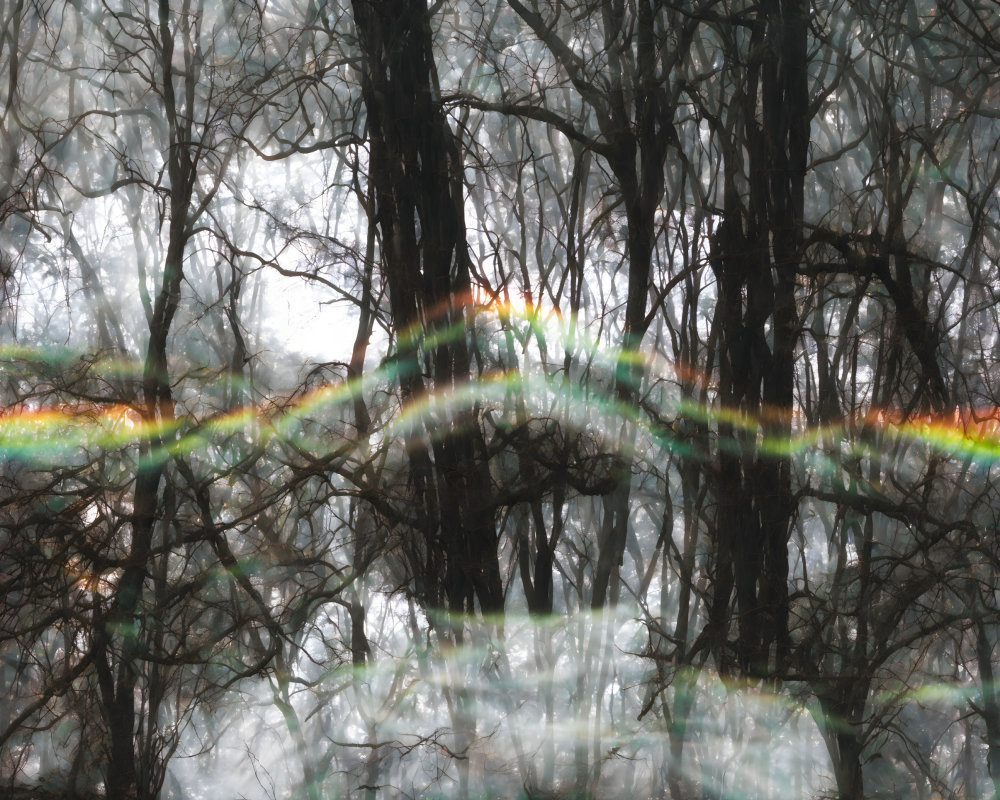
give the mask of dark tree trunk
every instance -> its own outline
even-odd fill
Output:
[[[864,800],[862,755],[865,744],[864,733],[864,712],[871,683],[870,679],[841,676],[815,688],[822,712],[821,727],[834,768],[838,800]]]
[[[987,756],[989,773],[993,787],[992,800],[1000,799],[1000,693],[996,684],[993,662],[993,640],[989,634],[985,623],[981,619],[976,622],[976,653],[980,684],[982,688],[982,715],[986,726],[988,751]]]
[[[466,310],[470,302],[470,268],[464,221],[463,165],[458,144],[436,99],[437,81],[427,4],[418,0],[355,0],[352,4],[364,65],[362,85],[371,145],[369,167],[393,321],[397,334],[398,378],[405,403],[413,402],[428,392],[423,373],[427,372],[437,390],[448,390],[470,378],[470,360],[466,337]],[[408,445],[411,480],[422,543],[410,552],[419,596],[429,607],[446,607],[455,613],[472,612],[476,598],[484,614],[502,612],[503,596],[497,551],[497,540],[484,443],[472,410],[459,409],[426,437],[414,436]],[[417,354],[421,336],[438,335],[423,365]]]
[[[142,626],[140,607],[160,507],[159,492],[164,472],[162,429],[168,430],[175,416],[168,372],[167,339],[181,296],[184,254],[190,235],[190,206],[195,184],[195,163],[184,143],[190,141],[190,124],[178,118],[173,82],[173,33],[168,0],[159,0],[159,27],[164,91],[163,98],[171,140],[167,168],[170,185],[168,242],[161,284],[153,306],[144,368],[142,417],[152,433],[142,447],[142,459],[135,479],[130,552],[118,586],[112,627],[121,639],[112,693],[104,693],[111,745],[107,785],[109,798],[152,800],[160,788],[152,776],[140,775],[135,750],[135,695],[138,684]],[[104,658],[113,659],[113,646],[103,649]]]
[[[721,667],[727,668],[734,657],[740,671],[759,677],[780,677],[788,661],[788,539],[794,508],[791,486],[791,464],[781,445],[790,439],[794,378],[794,355],[799,326],[795,291],[802,244],[803,192],[809,136],[806,38],[809,7],[800,0],[769,0],[753,25],[750,48],[763,55],[746,70],[742,85],[730,108],[730,130],[745,132],[749,196],[745,204],[737,173],[744,156],[733,147],[726,154],[724,185],[724,218],[715,235],[711,262],[718,281],[719,368],[720,402],[726,410],[741,414],[743,424],[720,423],[719,467],[716,476],[717,511],[715,592],[709,611],[709,635]],[[727,643],[733,591],[739,624],[734,656],[730,656]],[[769,446],[762,450],[756,445],[759,430]],[[758,96],[763,101],[760,115],[756,109]]]
[[[655,215],[664,191],[664,162],[668,145],[677,140],[672,121],[672,109],[665,101],[664,89],[657,75],[658,46],[654,22],[654,4],[644,0],[637,4],[636,39],[638,68],[634,86],[616,85],[606,105],[611,117],[601,117],[602,130],[609,145],[608,160],[623,195],[627,221],[628,279],[622,346],[623,354],[617,365],[615,382],[617,399],[625,409],[635,406],[644,372],[636,357],[648,326],[647,311],[655,236]],[[591,606],[596,610],[605,606],[612,575],[623,559],[628,531],[631,489],[631,464],[627,453],[634,438],[634,432],[624,444],[625,453],[616,466],[616,487],[605,503],[605,531],[600,540]],[[606,8],[605,29],[613,31],[615,11]],[[629,114],[627,97],[634,95],[634,114]],[[618,57],[611,49],[613,59]]]

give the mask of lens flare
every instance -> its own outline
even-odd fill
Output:
[[[824,426],[807,426],[798,412],[765,409],[753,416],[740,409],[677,399],[655,401],[650,392],[633,405],[618,399],[613,391],[615,371],[624,364],[642,371],[654,385],[707,384],[708,378],[656,354],[621,350],[589,336],[585,322],[553,309],[544,313],[535,305],[496,300],[474,307],[478,327],[514,332],[523,358],[533,347],[562,347],[587,366],[582,380],[538,367],[488,367],[477,377],[455,385],[438,387],[410,400],[383,425],[382,436],[411,435],[420,428],[430,437],[472,422],[469,411],[497,409],[498,424],[513,424],[502,416],[516,396],[528,412],[547,418],[556,413],[570,426],[602,426],[609,432],[626,421],[658,446],[687,456],[697,455],[685,426],[693,423],[713,430],[728,429],[733,437],[716,437],[719,449],[752,447],[760,455],[785,458],[803,457],[822,470],[832,469],[835,463],[822,452],[827,443],[861,454],[871,447],[868,432],[878,432],[924,444],[942,454],[979,463],[1000,460],[1000,408],[955,409],[950,415],[905,414],[894,408],[872,408],[859,417]],[[417,363],[391,357],[361,379],[326,383],[285,401],[277,396],[220,413],[209,411],[165,420],[148,416],[141,407],[90,399],[74,402],[27,400],[0,408],[0,452],[5,458],[36,464],[56,464],[82,449],[118,450],[143,442],[154,444],[153,458],[164,458],[201,450],[232,435],[252,436],[258,446],[273,440],[293,442],[318,457],[342,446],[328,427],[320,433],[309,431],[309,425],[396,381]],[[0,348],[2,371],[15,375],[18,363],[46,370],[68,370],[107,380],[141,375],[139,365],[120,359],[86,359],[65,349],[34,349],[11,345]],[[426,353],[469,337],[464,319],[428,330],[415,325],[399,337],[401,346]],[[783,421],[788,435],[774,435],[775,422]],[[201,382],[204,394],[213,395],[211,382]]]

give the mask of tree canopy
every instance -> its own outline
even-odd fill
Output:
[[[0,0],[0,330],[0,683],[0,791],[20,798],[375,797],[1000,798],[1000,619],[998,342],[1000,267],[1000,16],[981,0],[550,0],[218,0]]]

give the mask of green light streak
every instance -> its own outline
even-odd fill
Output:
[[[763,414],[756,418],[737,409],[704,406],[680,399],[663,401],[652,418],[635,406],[567,380],[560,372],[550,376],[537,369],[526,373],[494,370],[455,386],[429,392],[410,401],[378,431],[384,441],[397,437],[445,435],[475,421],[474,409],[490,409],[503,426],[513,425],[515,397],[524,403],[528,415],[555,420],[569,427],[591,429],[613,443],[625,438],[616,433],[625,422],[658,448],[689,457],[706,457],[689,434],[682,433],[684,420],[703,426],[714,449],[773,458],[803,458],[822,473],[837,469],[841,450],[849,457],[864,456],[872,447],[857,432],[867,425],[906,440],[923,443],[941,454],[990,463],[1000,460],[1000,440],[996,435],[970,436],[955,420],[892,421],[892,413],[869,415],[853,423],[796,430],[792,415]],[[91,451],[123,451],[146,442],[152,449],[145,463],[209,449],[233,437],[244,437],[259,446],[284,441],[319,458],[352,443],[344,435],[309,431],[324,415],[341,410],[346,418],[352,401],[397,382],[417,365],[392,357],[361,379],[324,385],[276,412],[248,406],[198,419],[193,416],[170,420],[143,420],[140,410],[90,402],[79,407],[22,404],[8,409],[0,417],[0,456],[41,466],[73,461]],[[661,358],[600,345],[576,319],[506,307],[489,313],[503,326],[523,325],[520,341],[551,342],[573,351],[593,367],[608,367],[606,391],[612,392],[611,376],[625,363],[664,380],[676,379],[679,370]],[[0,369],[24,380],[32,364],[80,371],[86,379],[134,378],[142,372],[137,363],[117,358],[92,360],[63,348],[32,349],[20,344],[0,347]],[[406,347],[418,347],[426,352],[469,335],[464,319],[419,337],[416,330],[399,337]],[[789,435],[773,434],[775,428],[791,428]],[[213,383],[201,383],[203,393],[211,393]],[[836,447],[836,458],[825,451]]]

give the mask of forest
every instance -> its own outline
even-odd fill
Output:
[[[745,800],[1000,799],[1000,362],[1000,13],[985,0],[0,0],[0,325],[0,741],[0,796],[20,800],[447,798]]]

